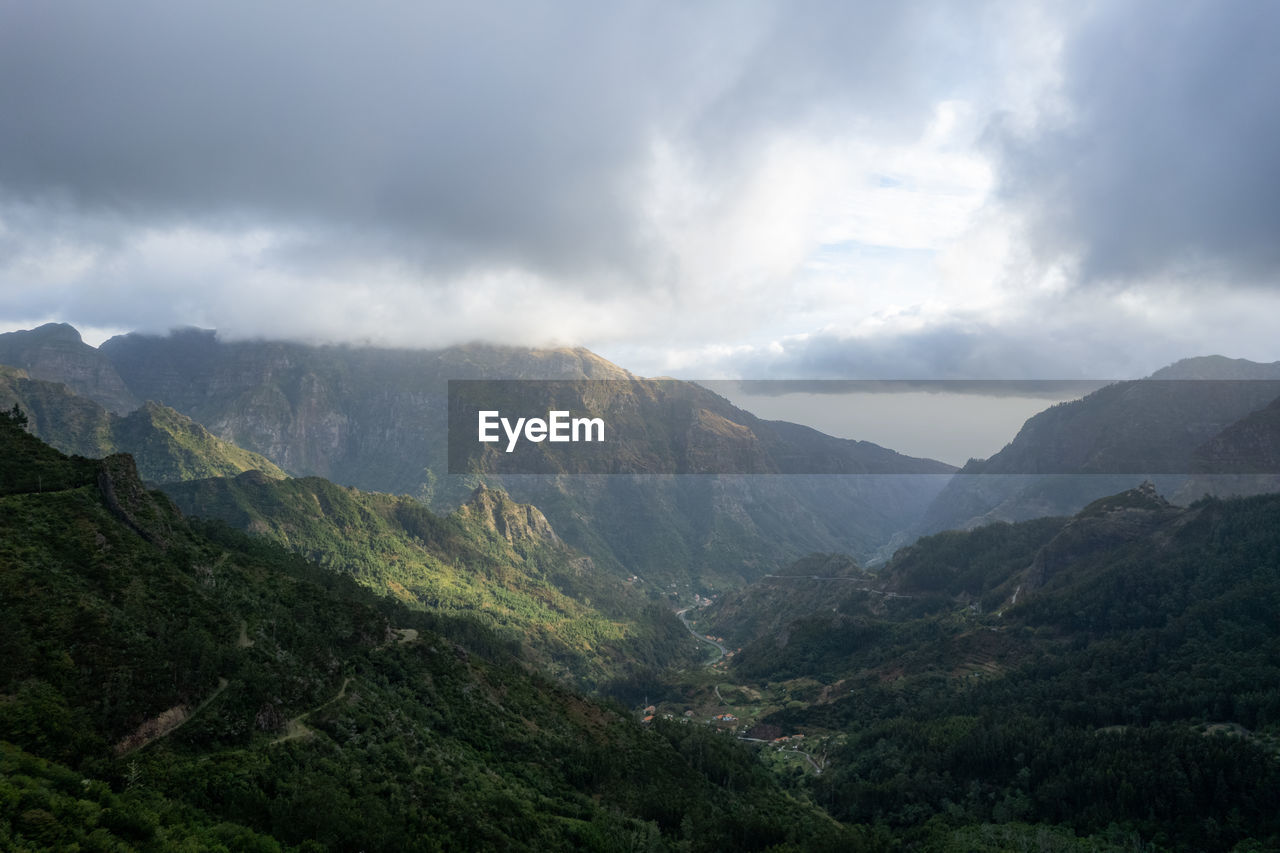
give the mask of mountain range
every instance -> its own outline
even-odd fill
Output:
[[[1154,850],[1268,850],[1280,834],[1274,806],[1280,793],[1280,495],[1201,500],[1186,508],[1170,504],[1149,484],[1093,502],[1075,515],[935,534],[901,551],[869,581],[846,563],[843,581],[809,574],[831,564],[829,555],[800,562],[786,575],[760,581],[699,613],[698,630],[726,635],[747,625],[752,631],[717,680],[732,713],[746,714],[744,693],[774,698],[753,717],[753,733],[769,738],[796,732],[826,737],[825,769],[809,788],[844,821],[882,823],[931,849],[1037,849],[1017,826],[1069,826],[1069,841],[1041,835],[1040,849],[1086,849],[1126,826]],[[955,848],[926,846],[925,820],[987,826],[986,833],[957,833]]]
[[[459,507],[481,480],[506,490],[518,501],[537,505],[565,541],[592,557],[602,569],[680,591],[743,582],[815,549],[868,555],[919,516],[954,469],[940,462],[912,459],[869,443],[835,439],[799,425],[761,421],[703,388],[676,382],[693,433],[668,430],[655,452],[662,471],[677,471],[677,457],[693,445],[714,456],[716,446],[740,443],[744,434],[761,462],[760,475],[515,477],[447,475],[447,380],[456,379],[642,380],[583,349],[535,350],[477,345],[433,351],[311,346],[277,342],[221,342],[213,333],[187,329],[162,337],[132,334],[111,339],[96,349],[83,344],[70,326],[49,325],[28,332],[0,335],[0,353],[16,358],[15,366],[48,378],[68,364],[68,386],[98,401],[119,401],[123,393],[174,408],[225,441],[262,455],[293,476],[318,476],[365,490],[410,495],[443,512]],[[658,393],[636,394],[640,420],[663,424],[667,412]],[[709,420],[734,424],[733,438],[697,427]],[[778,476],[799,458],[815,473]],[[826,470],[858,472],[864,477],[829,477]],[[102,387],[92,387],[92,377],[104,377]]]
[[[0,840],[16,849],[190,849],[1106,850],[1269,850],[1280,842],[1280,621],[1280,496],[1199,497],[1202,492],[1275,491],[1280,365],[1192,358],[1140,381],[1115,384],[1033,416],[1002,452],[952,475],[946,466],[750,415],[694,384],[640,379],[586,351],[473,346],[426,352],[221,341],[208,332],[124,336],[93,349],[66,326],[0,336],[0,526],[0,643]],[[667,469],[724,455],[755,466],[735,475],[507,475],[483,469],[450,476],[444,466],[445,384],[456,378],[558,378],[576,395],[621,383],[607,401],[661,440],[645,451]],[[708,667],[698,657],[712,642],[727,655]],[[800,462],[809,474],[776,474]]]

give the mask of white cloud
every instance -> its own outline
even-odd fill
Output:
[[[1269,300],[1224,273],[1193,287],[1170,271],[1080,294],[1072,257],[1047,258],[1022,198],[1011,198],[1009,139],[1056,141],[1089,103],[1085,57],[1131,17],[1098,5],[912,2],[898,4],[815,3],[802,14],[775,2],[687,6],[566,4],[508,15],[387,6],[384,19],[281,2],[265,17],[245,3],[185,14],[157,3],[147,38],[93,5],[70,24],[35,8],[0,28],[0,48],[16,73],[0,79],[0,110],[24,118],[27,135],[0,141],[0,328],[55,318],[98,329],[213,326],[224,334],[428,346],[480,339],[524,344],[581,343],[640,372],[733,375],[752,370],[975,370],[1130,371],[1159,357],[1210,350],[1266,355]],[[1035,167],[1080,166],[1059,144]],[[136,63],[108,63],[107,43],[130,49]],[[345,63],[331,63],[332,41],[348,50]],[[1104,106],[1127,103],[1123,93],[1099,97]],[[116,40],[83,42],[95,27]],[[243,39],[238,65],[221,61]],[[1115,220],[1116,246],[1132,224]],[[88,106],[117,104],[110,116]]]

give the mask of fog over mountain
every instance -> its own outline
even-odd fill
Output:
[[[0,6],[0,113],[23,132],[0,134],[0,329],[13,330],[52,320],[71,322],[95,345],[119,331],[211,326],[228,339],[262,338],[434,348],[476,340],[524,345],[581,344],[643,375],[816,378],[1136,378],[1191,352],[1272,360],[1278,218],[1274,152],[1280,143],[1274,44],[1280,12],[1267,2],[1118,3],[863,3],[557,4],[483,9],[389,2],[370,7],[233,2],[198,8],[143,0],[109,8],[89,2]]]

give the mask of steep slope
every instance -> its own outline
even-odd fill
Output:
[[[670,610],[622,581],[599,571],[591,560],[562,543],[537,508],[512,502],[505,494],[480,487],[452,517],[439,517],[409,498],[362,492],[315,478],[274,481],[253,472],[238,477],[169,484],[164,490],[186,514],[222,520],[246,531],[266,537],[381,594],[390,595],[412,607],[472,617],[525,648],[526,655],[547,671],[589,688],[599,688],[633,670],[684,664],[697,649]]]
[[[921,534],[986,523],[1074,513],[1091,500],[1129,488],[1150,477],[1165,493],[1174,493],[1192,473],[1206,472],[1205,444],[1240,420],[1280,398],[1280,363],[1265,365],[1213,357],[1183,360],[1143,380],[1115,383],[1076,401],[1058,404],[1030,418],[1007,447],[987,460],[971,460],[936,498],[918,528]]]
[[[1252,413],[1231,425],[1196,449],[1193,456],[1193,474],[1174,494],[1174,502],[1186,504],[1205,495],[1221,497],[1280,492],[1280,398],[1268,406]]]
[[[676,471],[678,453],[706,461],[742,450],[761,463],[759,471],[793,470],[859,473],[858,477],[799,476],[739,477],[595,476],[485,478],[520,501],[539,506],[565,541],[592,556],[602,568],[680,591],[750,578],[814,550],[868,553],[917,518],[945,481],[950,466],[904,457],[870,444],[834,439],[803,427],[757,420],[704,389],[681,385],[686,428],[673,429],[660,397],[649,392],[617,402],[642,406],[636,421],[661,427],[657,452],[664,471]],[[188,330],[162,338],[134,334],[113,339],[101,347],[137,395],[173,406],[225,439],[263,454],[294,474],[319,476],[363,489],[409,494],[444,510],[458,506],[476,485],[476,478],[446,476],[447,382],[451,379],[635,379],[629,373],[584,350],[546,350],[477,346],[425,351],[310,346],[273,342],[222,343],[211,333]],[[923,472],[918,476],[896,476],[906,470]]]
[[[721,637],[726,644],[737,647],[766,636],[776,636],[785,643],[785,632],[793,622],[810,617],[844,599],[853,591],[879,584],[876,578],[863,571],[851,557],[839,554],[813,554],[799,560],[773,574],[761,578],[743,589],[725,592],[715,602],[695,613],[700,632]]]
[[[0,418],[0,464],[7,493],[0,497],[0,591],[7,609],[0,626],[0,742],[0,768],[0,828],[15,849],[85,846],[159,851],[178,848],[418,850],[475,849],[706,850],[861,849],[860,835],[785,793],[734,743],[699,728],[660,723],[647,731],[613,708],[595,704],[524,670],[503,642],[473,623],[407,610],[272,545],[215,525],[192,525],[161,495],[144,490],[127,456],[100,461],[69,459],[46,447],[5,418]]]
[[[141,401],[127,387],[108,358],[100,351],[84,343],[78,331],[69,325],[50,323],[34,329],[0,334],[0,365],[10,365],[25,370],[32,378],[64,383],[76,393],[92,400],[115,414],[123,415],[137,407]]]
[[[148,402],[122,417],[110,412],[89,398],[73,393],[64,384],[30,379],[22,371],[0,365],[0,407],[7,409],[16,403],[28,417],[31,432],[66,453],[95,457],[124,452],[135,456],[142,479],[154,483],[236,474],[257,469],[270,477],[281,478],[287,475],[266,458],[217,438],[194,421],[165,406]]]
[[[1275,805],[1280,793],[1280,495],[1202,501],[1188,508],[1172,507],[1147,486],[1102,499],[1070,519],[1047,519],[930,536],[897,556],[883,571],[885,587],[902,590],[900,599],[850,595],[790,625],[783,638],[769,634],[736,655],[728,677],[758,685],[815,677],[826,687],[810,704],[796,703],[763,719],[766,727],[833,738],[825,770],[811,785],[812,795],[847,821],[878,821],[925,838],[939,823],[1056,824],[1080,835],[1127,832],[1160,850],[1268,849],[1280,841]]]

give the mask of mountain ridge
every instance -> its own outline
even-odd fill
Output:
[[[537,351],[481,345],[426,351],[311,346],[281,342],[222,342],[209,331],[185,330],[164,337],[132,334],[111,339],[101,347],[137,397],[169,405],[228,442],[263,455],[292,475],[318,476],[365,490],[410,495],[444,512],[461,504],[482,478],[446,475],[446,380],[500,376],[510,378],[635,379],[634,375],[580,348]],[[833,478],[795,476],[723,478],[499,478],[491,480],[520,502],[536,504],[565,540],[623,578],[637,573],[683,591],[741,581],[813,550],[871,552],[921,512],[951,468],[924,462],[939,472],[931,477]],[[860,459],[893,454],[885,449],[829,437],[797,427],[768,426],[757,418],[753,422],[779,447],[807,445],[815,466],[824,458],[849,460],[848,470],[866,470]],[[705,394],[708,410],[731,412],[728,402],[692,388],[687,394]],[[703,432],[709,451],[720,452],[711,433]]]
[[[263,456],[220,440],[195,421],[166,406],[147,401],[121,417],[61,383],[30,379],[25,371],[0,365],[0,408],[18,405],[28,418],[31,432],[64,452],[93,458],[128,452],[135,457],[142,477],[151,484],[220,475],[233,475],[256,469],[273,478],[283,478],[287,474]]]

